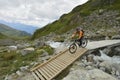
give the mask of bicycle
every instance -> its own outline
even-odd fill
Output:
[[[84,48],[86,47],[88,42],[87,40],[88,39],[83,37],[82,40],[82,42],[80,46],[78,45],[81,43],[77,40],[73,40],[73,42],[69,47],[69,52],[72,54],[76,52],[77,48],[77,46],[81,47]]]

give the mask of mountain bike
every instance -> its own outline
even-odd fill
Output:
[[[80,44],[79,46],[80,42],[79,41],[75,39],[74,41],[73,39],[73,43],[69,46],[69,52],[72,54],[76,52],[78,46],[84,48],[86,47],[88,42],[87,40],[88,39],[83,37],[82,40],[81,46]]]

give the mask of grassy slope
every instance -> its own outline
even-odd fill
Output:
[[[0,34],[0,39],[4,39],[8,37],[6,36],[1,33]]]
[[[35,62],[39,62],[38,59],[39,57],[40,59],[40,55],[44,53],[44,49],[47,53],[48,52],[49,55],[52,55],[54,51],[54,49],[49,46],[45,46],[41,47],[32,53],[27,54],[24,56],[19,53],[16,53],[16,51],[6,52],[4,52],[0,53],[0,60],[1,58],[0,67],[0,73],[1,71],[0,76],[0,80],[5,80],[3,79],[8,73],[8,75],[15,72],[20,69],[20,67],[29,65],[30,67],[34,67],[32,66],[30,66],[30,62],[31,64],[34,60]]]
[[[90,15],[93,11],[101,9],[112,10],[120,10],[120,6],[119,3],[120,5],[120,0],[91,0],[86,3],[82,5],[78,6],[71,11],[70,13],[62,15],[59,20],[56,21],[52,23],[47,25],[44,27],[40,29],[36,30],[32,37],[32,39],[33,39],[43,36],[47,35],[51,32],[53,32],[57,34],[61,34],[66,32],[73,28],[77,27],[78,26],[83,22],[84,22],[82,19],[82,18]],[[80,15],[79,19],[78,17],[77,19],[78,15]]]

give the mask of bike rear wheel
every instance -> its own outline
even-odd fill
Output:
[[[81,47],[84,48],[86,47],[88,42],[86,38],[83,38],[82,41]]]
[[[71,54],[75,53],[77,49],[77,45],[74,43],[69,46],[69,51]]]

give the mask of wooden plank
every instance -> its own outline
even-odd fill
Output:
[[[54,61],[49,64],[57,70],[61,69],[61,66],[55,63],[57,62]]]
[[[46,61],[48,62],[41,64],[43,65],[40,65],[30,71],[32,71],[33,70],[34,72],[34,69],[36,73],[32,72],[35,74],[32,74],[38,78],[35,79],[40,80],[41,78],[40,77],[40,73],[42,78],[44,75],[44,80],[50,80],[54,78],[56,76],[63,70],[69,66],[71,64],[78,58],[88,50],[86,49],[80,49],[78,50],[77,50],[75,54],[70,54],[70,53],[66,51],[65,53],[61,53],[61,55],[58,55],[54,57],[56,58],[51,58],[53,59]],[[35,70],[36,69],[39,71],[39,73]]]
[[[67,57],[60,57],[59,59],[62,63],[66,64],[70,63],[72,59],[69,57],[68,59],[68,55]]]
[[[60,61],[56,59],[55,58],[54,63],[62,68],[62,67],[66,65],[67,64],[65,64]]]
[[[45,65],[51,61],[55,59],[61,55],[68,51],[68,49],[67,49],[61,53],[58,54],[52,58],[48,60],[48,61],[41,64],[31,69],[30,70],[30,71],[34,71],[34,70],[39,68],[40,67]]]
[[[66,68],[71,64],[72,64],[72,62],[70,63],[66,66],[64,66],[64,69],[62,69],[55,74],[55,75],[50,78],[50,80],[51,80],[55,77]],[[86,52],[88,50],[84,50],[81,52],[82,54]],[[80,57],[80,56],[79,55],[79,57]]]
[[[63,65],[64,67],[63,63],[62,66],[58,61],[57,63],[55,59],[54,62],[50,62],[53,64],[51,64],[55,69],[56,67],[58,72],[61,68],[62,70]]]
[[[44,75],[45,80],[48,79],[49,79],[49,77],[46,73],[45,71],[44,73],[44,69],[43,71],[40,67],[38,70],[41,74],[43,77]]]
[[[54,66],[50,64],[46,65],[51,68],[50,69],[54,71],[56,73],[58,71],[55,67],[54,69]]]
[[[70,54],[67,54],[63,56],[61,58],[61,56],[57,59],[59,59],[66,64],[70,62],[71,60],[70,56],[68,55]]]
[[[35,70],[35,71],[39,77],[39,80],[45,80],[45,79],[38,70]]]
[[[35,72],[32,72],[33,77],[34,75],[35,80],[40,80],[38,77]]]
[[[48,76],[50,77],[50,76],[54,74],[48,69],[48,68],[44,66],[44,67],[41,68],[44,69]]]
[[[51,75],[50,75],[43,67],[38,70],[41,70],[42,74],[44,74],[44,77],[47,79],[49,79]]]

